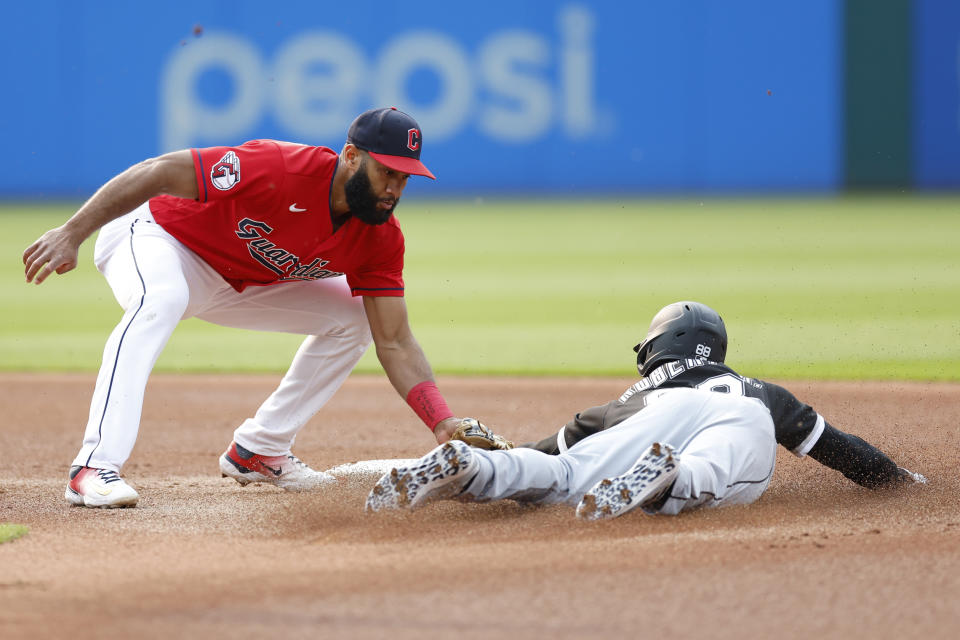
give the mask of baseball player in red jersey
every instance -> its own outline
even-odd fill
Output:
[[[402,275],[405,240],[393,212],[411,174],[435,178],[421,161],[422,130],[411,116],[391,107],[363,112],[352,124],[340,154],[331,149],[270,140],[254,140],[241,145],[176,151],[134,165],[105,184],[62,226],[48,231],[23,252],[26,280],[41,283],[53,272],[64,273],[76,267],[79,244],[100,228],[93,258],[126,313],[107,341],[81,449],[71,467],[65,498],[72,504],[94,507],[134,506],[140,496],[118,475],[136,441],[147,377],[178,322],[194,316],[224,326],[307,335],[280,385],[251,418],[241,423],[220,462],[221,472],[241,483],[266,482],[291,491],[313,490],[333,481],[332,476],[314,470],[290,453],[297,433],[339,387],[372,341],[392,385],[443,443],[459,424],[437,389],[430,365],[409,328]]]

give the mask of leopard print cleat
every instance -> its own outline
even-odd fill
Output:
[[[639,507],[655,512],[650,507],[661,502],[667,496],[679,470],[679,456],[670,445],[654,443],[637,461],[630,470],[619,476],[602,480],[589,490],[584,496],[577,507],[576,514],[578,518],[589,520],[612,519]]]
[[[451,440],[439,446],[409,466],[395,468],[383,475],[369,493],[365,507],[367,513],[395,509],[414,509],[431,501],[455,497],[461,493],[477,473],[479,465],[469,445],[461,441]]]

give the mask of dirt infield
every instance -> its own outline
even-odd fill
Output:
[[[142,495],[137,509],[95,510],[68,507],[63,498],[67,468],[79,444],[92,385],[92,376],[0,375],[0,521],[30,525],[28,536],[0,546],[0,638],[300,637],[335,638],[493,637],[792,638],[960,638],[960,430],[960,386],[947,384],[789,383],[788,387],[839,426],[880,446],[901,464],[929,476],[930,485],[868,492],[809,459],[799,460],[781,449],[771,489],[754,505],[689,513],[675,518],[630,514],[616,521],[590,524],[576,521],[570,508],[438,503],[412,513],[365,516],[361,508],[373,478],[346,480],[322,494],[286,494],[272,487],[242,487],[219,477],[216,458],[229,442],[234,425],[251,414],[278,381],[276,377],[157,376],[150,382],[139,442],[123,474]],[[319,469],[359,460],[419,456],[433,446],[432,438],[381,377],[354,377],[301,434],[294,452]],[[456,412],[476,415],[520,441],[548,435],[576,411],[617,396],[632,380],[441,379],[441,387]]]

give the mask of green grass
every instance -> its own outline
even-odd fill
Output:
[[[27,526],[16,524],[4,523],[0,523],[0,544],[14,540],[26,534],[29,530]]]
[[[788,378],[960,380],[960,198],[903,196],[826,199],[754,199],[554,201],[407,202],[399,212],[408,243],[405,276],[412,327],[437,373],[494,374],[632,375],[632,346],[641,339],[653,314],[663,305],[681,299],[701,300],[722,312],[730,335],[729,363],[754,376]],[[8,303],[0,332],[0,370],[95,370],[104,340],[121,314],[107,286],[91,264],[92,240],[84,245],[79,269],[37,287],[24,285],[19,255],[32,240],[73,213],[70,206],[7,206],[0,209],[4,254],[12,257],[0,276],[0,292]],[[156,366],[163,371],[284,371],[301,338],[297,336],[228,330],[193,320],[181,324]],[[372,350],[360,363],[359,371],[380,371]]]

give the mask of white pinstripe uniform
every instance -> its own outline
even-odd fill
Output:
[[[507,451],[472,451],[480,463],[478,474],[465,491],[479,501],[509,499],[549,504],[564,503],[576,506],[586,492],[602,479],[625,473],[654,442],[671,444],[680,455],[679,470],[669,498],[659,512],[669,514],[696,507],[751,503],[758,499],[768,486],[774,470],[776,443],[770,411],[758,399],[687,388],[671,388],[644,392],[641,408],[616,425],[590,435],[567,447],[562,429],[558,436],[558,455],[551,455],[535,449],[519,448]]]
[[[528,447],[505,451],[474,451],[480,462],[480,472],[467,491],[481,500],[510,499],[575,505],[597,481],[625,473],[654,442],[671,445],[680,455],[680,469],[672,489],[660,512],[671,514],[695,507],[747,503],[757,500],[769,484],[774,468],[776,443],[783,445],[798,457],[804,457],[817,445],[828,426],[821,415],[778,385],[742,376],[726,365],[701,358],[688,358],[662,364],[629,388],[616,400],[581,412],[554,435]],[[831,465],[863,483],[856,473],[889,474],[890,463],[876,471],[856,458]],[[886,456],[856,438],[865,455],[879,460]],[[839,437],[850,443],[854,437],[830,428],[832,448]]]

